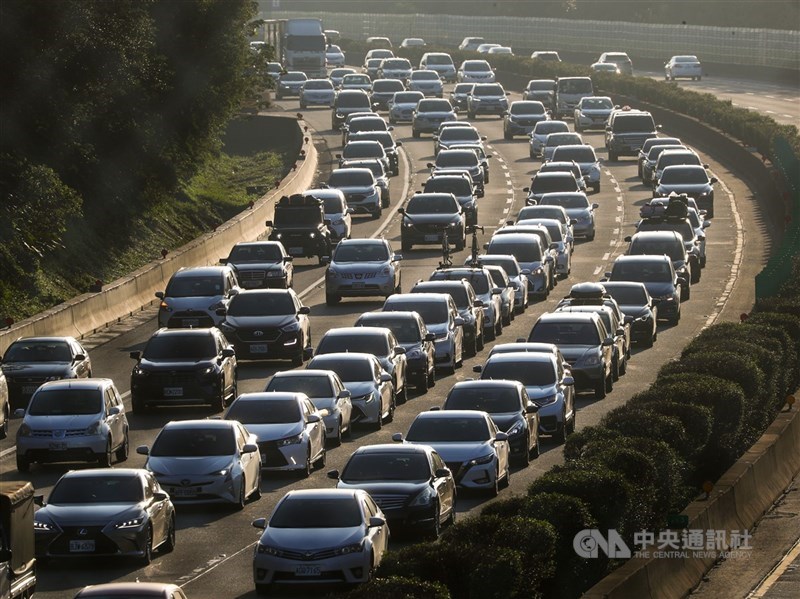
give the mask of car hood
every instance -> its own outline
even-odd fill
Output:
[[[494,452],[494,448],[486,441],[460,442],[438,442],[433,441],[421,443],[433,447],[440,455],[445,462],[462,462]],[[414,443],[412,440],[408,443]]]
[[[389,266],[389,262],[382,260],[378,260],[374,261],[346,262],[334,262],[330,264],[330,268],[340,273],[371,273]]]
[[[144,370],[151,371],[156,371],[173,370],[177,371],[196,370],[203,370],[207,367],[215,364],[215,360],[211,359],[195,360],[162,360],[154,361],[144,358],[139,362],[139,367]]]
[[[336,188],[343,192],[345,194],[365,194],[370,195],[376,193],[374,186],[341,186]]]
[[[433,333],[438,336],[449,333],[449,325],[446,321],[442,323],[426,323],[429,332]]]
[[[484,101],[499,101],[508,98],[504,95],[490,95],[488,96],[473,96],[473,100]]]
[[[531,401],[538,404],[541,399],[555,395],[557,393],[557,389],[555,385],[545,385],[541,386],[535,385],[529,385],[525,387]]]
[[[568,361],[574,361],[579,359],[588,353],[596,352],[598,347],[597,345],[567,345],[559,343],[557,344],[559,349]]]
[[[588,218],[591,214],[589,210],[584,208],[565,208],[567,214],[570,218],[574,218],[578,219],[583,218]]]
[[[292,322],[296,321],[296,316],[283,314],[281,315],[253,316],[232,316],[228,315],[226,318],[226,323],[235,328],[274,327],[282,327]]]
[[[301,422],[290,422],[288,423],[262,424],[257,424],[251,423],[245,424],[246,429],[257,437],[258,442],[272,441],[296,435],[302,432],[304,427]]]
[[[24,419],[24,423],[31,427],[31,429],[38,430],[74,430],[87,428],[93,423],[102,418],[100,413],[84,415],[43,415],[39,416],[26,413]]]
[[[428,481],[414,482],[393,481],[389,482],[365,481],[354,481],[349,483],[341,480],[337,484],[337,489],[361,489],[366,491],[372,495],[377,494],[395,494],[411,496],[415,495],[428,485]]]
[[[406,218],[403,220],[406,222],[410,222],[415,225],[426,224],[445,224],[453,222],[456,222],[457,216],[454,212],[453,214],[411,214],[413,220]]]
[[[231,455],[225,456],[174,457],[164,457],[152,456],[148,457],[147,465],[151,471],[168,476],[181,476],[204,475],[219,471],[228,467],[235,457]]]
[[[681,193],[686,193],[690,194],[695,193],[709,193],[712,189],[711,185],[707,184],[667,184],[663,183],[658,185],[657,190],[661,195],[667,195],[672,192]]]
[[[502,431],[507,431],[522,418],[519,412],[512,412],[510,413],[490,413],[490,417],[498,428]]]
[[[71,375],[71,362],[50,362],[44,363],[40,362],[38,363],[4,363],[2,366],[2,372],[8,375],[28,377],[46,377],[53,376],[66,377]]]
[[[672,282],[644,282],[645,285],[651,297],[655,298],[674,294],[675,288]]]
[[[612,110],[609,109],[581,109],[581,113],[585,115],[592,116],[608,116]]]
[[[394,103],[392,106],[393,109],[406,110],[412,110],[416,107],[416,103]]]
[[[417,118],[434,119],[442,119],[452,117],[455,119],[455,114],[451,111],[436,111],[432,112],[417,112]]]
[[[173,312],[178,311],[186,311],[195,310],[201,312],[207,312],[208,308],[225,300],[224,295],[217,295],[215,296],[205,296],[183,297],[178,298],[170,297],[165,297],[164,301],[169,305]]]
[[[632,318],[637,318],[648,315],[650,313],[650,309],[648,307],[640,305],[632,305],[620,304],[619,306],[620,310],[624,315],[628,315],[634,317]]]
[[[114,521],[122,521],[141,514],[142,510],[139,504],[123,503],[92,503],[90,504],[74,504],[56,505],[50,504],[36,512],[35,519],[41,521],[51,520],[62,527],[71,525],[102,526]]]
[[[281,270],[283,266],[283,262],[247,262],[238,264],[228,263],[238,272],[243,272],[255,270],[265,270],[269,271],[274,270]]]
[[[368,381],[345,381],[344,384],[345,388],[351,392],[351,397],[356,398],[375,391],[375,383]]]
[[[300,551],[312,551],[354,544],[361,542],[365,535],[363,525],[354,527],[332,528],[281,528],[267,527],[261,538],[261,543],[275,547]]]

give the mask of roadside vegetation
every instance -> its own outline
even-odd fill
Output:
[[[256,25],[254,4],[246,0],[179,2],[111,2],[88,0],[9,0],[0,4],[0,49],[5,61],[0,77],[0,115],[4,124],[0,131],[0,319],[20,320],[92,288],[96,281],[107,282],[192,239],[243,209],[250,200],[242,187],[247,171],[258,170],[266,182],[284,172],[285,148],[278,146],[261,156],[225,155],[221,138],[227,124],[263,85],[260,66],[270,58],[269,53],[252,54],[247,43]]]

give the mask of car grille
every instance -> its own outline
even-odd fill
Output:
[[[541,428],[543,428],[548,431],[552,431],[556,429],[558,425],[558,421],[556,416],[541,416],[540,419],[540,424]]]
[[[14,376],[12,377],[7,375],[6,378],[7,383],[11,383],[24,384],[28,383],[35,384],[41,384],[45,382],[47,377],[42,376],[38,377],[32,377]]]
[[[206,328],[214,326],[214,322],[211,316],[204,312],[194,311],[185,311],[183,312],[176,312],[172,314],[169,320],[168,325],[172,327],[190,327]]]
[[[339,273],[339,277],[343,279],[350,280],[363,280],[375,278],[377,274],[376,272],[369,272],[367,273]]]
[[[167,372],[152,372],[150,376],[147,380],[154,386],[162,386],[177,387],[182,386],[186,387],[191,386],[197,383],[199,378],[195,372],[165,371]]]
[[[346,198],[348,202],[362,202],[366,200],[368,196],[364,194],[347,194],[347,198]]]
[[[268,442],[263,442],[258,444],[262,457],[262,467],[282,467],[288,465],[288,463],[282,453],[277,447],[277,444],[273,441]]]
[[[236,335],[238,339],[243,342],[265,343],[277,341],[281,335],[281,331],[276,328],[254,328],[252,329],[242,329],[237,331]]]
[[[251,281],[262,281],[266,276],[266,270],[243,270],[237,269],[238,278],[240,282]]]
[[[120,553],[117,545],[110,539],[101,532],[103,527],[97,526],[71,526],[62,528],[62,534],[55,539],[48,549],[51,554],[77,555],[73,552],[69,551],[69,542],[72,540],[95,540],[95,549],[94,554],[113,554]]]
[[[385,511],[390,510],[395,510],[403,508],[408,500],[408,496],[395,494],[371,494],[372,497],[381,509]]]
[[[31,437],[48,438],[54,438],[54,430],[48,429],[41,430],[31,430]],[[81,429],[69,429],[64,432],[64,437],[75,437],[84,436],[86,433],[86,429],[85,428]]]
[[[319,576],[312,577],[314,581],[317,582],[333,583],[344,582],[346,578],[341,570],[334,570],[330,571],[321,571]],[[299,581],[308,582],[310,577],[296,575],[292,572],[276,571],[273,578],[273,582],[286,582]]]

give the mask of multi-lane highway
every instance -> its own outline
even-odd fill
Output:
[[[266,516],[288,488],[332,487],[323,470],[307,478],[265,475],[262,485],[263,497],[238,513],[224,508],[178,507],[176,551],[158,557],[145,569],[126,561],[92,559],[49,563],[39,569],[38,595],[46,599],[72,597],[77,588],[93,583],[134,579],[178,582],[191,598],[255,597],[251,568],[253,547],[259,532],[249,524],[254,518]],[[713,155],[704,157],[720,181],[716,194],[716,216],[708,233],[708,265],[686,304],[678,326],[661,326],[655,348],[635,351],[627,371],[607,398],[597,402],[591,394],[581,393],[578,399],[577,427],[596,423],[606,411],[621,404],[654,379],[660,365],[678,354],[687,341],[704,327],[720,319],[733,320],[753,305],[753,279],[765,261],[766,251],[757,206],[744,184]],[[616,162],[603,162],[602,191],[589,197],[598,204],[596,240],[576,244],[571,277],[561,282],[548,300],[534,304],[508,327],[495,343],[507,342],[526,335],[538,315],[551,309],[574,282],[597,280],[625,247],[624,237],[631,234],[641,206],[651,195],[636,176],[636,161],[626,158]],[[501,121],[495,117],[481,117],[473,123],[486,137],[491,157],[491,182],[479,204],[479,220],[487,229],[482,241],[488,241],[493,230],[515,215],[525,200],[522,191],[539,165],[528,157],[527,137],[504,141]],[[399,175],[391,180],[393,205],[381,221],[356,217],[353,237],[386,236],[399,252],[399,217],[394,210],[425,181],[433,154],[432,138],[412,139],[410,125],[395,126],[395,137],[404,142]],[[147,311],[85,341],[91,352],[95,375],[113,378],[130,408],[129,380],[132,364],[128,352],[140,349],[156,327],[155,312]],[[333,308],[325,305],[323,270],[315,260],[296,260],[295,287],[311,310],[313,338],[318,340],[328,328],[351,325],[360,313],[380,308],[382,299],[346,299]],[[389,441],[394,432],[405,432],[416,413],[441,404],[452,383],[472,376],[472,366],[483,362],[492,344],[452,375],[439,377],[436,386],[423,396],[414,396],[396,411],[394,421],[379,431],[358,430],[352,439],[328,453],[327,468],[340,468],[356,446]],[[9,439],[0,443],[0,475],[6,480],[26,478],[45,496],[68,466],[34,466],[30,474],[22,478],[14,469],[13,440],[19,421],[14,421]],[[210,416],[210,412],[189,408],[158,411],[142,416],[129,414],[132,447],[151,443],[157,432],[168,420]],[[320,175],[324,178],[341,143],[340,133],[331,130],[329,109],[303,110],[307,122],[315,131],[315,141],[321,157]],[[562,459],[561,447],[545,441],[542,455],[526,469],[513,469],[511,484],[500,496],[524,493],[532,480]],[[427,278],[440,259],[435,247],[403,253],[403,291],[409,290],[415,280]],[[267,378],[278,370],[291,367],[286,363],[239,363],[239,392],[263,390]],[[475,512],[488,501],[484,496],[461,494],[458,507],[460,517]],[[605,157],[602,132],[590,132],[583,135]],[[297,100],[284,100],[275,109],[297,112]],[[142,467],[145,458],[132,452],[125,466]],[[456,256],[454,263],[463,262],[466,252]]]

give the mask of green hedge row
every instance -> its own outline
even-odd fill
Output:
[[[779,296],[759,305],[756,311],[741,324],[725,323],[707,328],[686,347],[679,358],[663,366],[653,386],[635,395],[628,403],[607,413],[597,426],[587,427],[569,437],[564,449],[565,464],[554,467],[532,483],[525,494],[494,502],[478,514],[446,530],[440,540],[405,547],[386,556],[375,580],[349,593],[348,598],[399,597],[577,597],[619,564],[612,560],[579,558],[573,548],[574,535],[585,528],[616,529],[631,546],[634,532],[664,528],[669,514],[681,511],[697,494],[705,481],[717,479],[760,436],[782,407],[786,396],[800,384],[800,264],[797,260],[794,277]],[[551,76],[551,65],[534,65],[532,60],[495,57],[521,65],[530,65],[530,78]],[[582,67],[558,67],[559,74]],[[631,78],[615,78],[622,83],[637,84]],[[672,91],[676,87],[653,82]],[[450,52],[457,62],[461,54]]]

